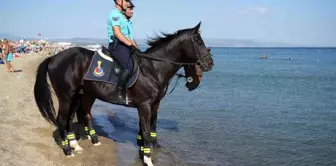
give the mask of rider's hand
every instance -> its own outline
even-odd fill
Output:
[[[137,46],[132,45],[130,46],[131,54],[139,53],[142,51],[136,47]]]

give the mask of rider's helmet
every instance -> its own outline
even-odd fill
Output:
[[[129,5],[128,8],[134,8],[135,7],[132,1],[129,1]]]

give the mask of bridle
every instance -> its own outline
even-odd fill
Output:
[[[197,61],[193,63],[188,63],[178,62],[172,61],[168,59],[164,59],[150,56],[144,53],[136,53],[135,56],[136,56],[147,59],[169,63],[176,65],[187,66],[193,66],[198,67],[202,69],[203,65],[204,65],[201,59],[208,55],[200,56],[200,51],[197,49],[194,38],[200,36],[200,34],[195,34],[197,35],[190,36],[191,41],[197,58]],[[186,78],[187,80],[191,77],[188,77],[182,74],[176,73],[177,79],[175,84],[173,88],[169,93],[170,94],[173,92],[177,85],[180,78]],[[154,78],[150,77],[158,86],[162,88],[160,85]],[[142,66],[141,61],[141,59],[139,64],[144,71],[145,69],[145,72],[149,72]],[[199,77],[203,77],[200,75],[196,74],[198,78]],[[171,81],[171,79],[168,84],[169,85]],[[168,87],[164,88],[167,89],[167,88]]]
[[[204,66],[203,62],[201,61],[206,55],[200,57],[200,52],[197,48],[195,44],[195,42],[194,38],[200,36],[200,34],[195,35],[191,36],[190,36],[193,47],[196,54],[197,60],[197,61],[193,63],[189,63],[177,62],[169,60],[150,56],[144,53],[136,53],[135,55],[140,57],[142,58],[154,60],[164,62],[171,63],[176,65],[189,66],[193,66],[197,65],[201,67]]]

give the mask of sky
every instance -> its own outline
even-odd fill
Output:
[[[201,29],[202,37],[210,39],[246,39],[260,41],[280,42],[290,44],[308,45],[329,46],[336,46],[336,0],[164,0],[133,0],[135,5],[133,21],[135,38],[140,38],[145,39],[160,32],[173,32],[179,29],[190,28],[195,26],[198,22],[202,22]],[[108,15],[114,6],[113,0],[10,0],[2,0],[0,4],[0,33],[9,33],[17,36],[28,37],[36,37],[37,33],[41,33],[43,38],[71,38],[75,37],[88,38],[107,38],[107,32],[106,27]]]

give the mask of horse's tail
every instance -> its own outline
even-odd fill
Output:
[[[55,109],[53,105],[52,97],[51,96],[51,92],[49,88],[49,83],[48,85],[47,78],[48,66],[50,62],[52,57],[50,57],[46,59],[38,66],[37,72],[36,79],[34,87],[34,92],[35,100],[40,112],[45,119],[50,123],[56,125],[56,116]]]

